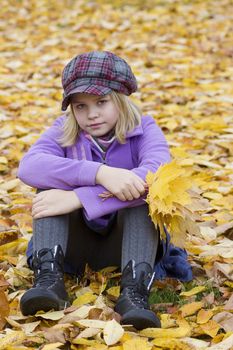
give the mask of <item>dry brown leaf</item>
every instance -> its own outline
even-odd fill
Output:
[[[0,346],[0,350],[4,350],[7,347],[13,345],[17,345],[22,343],[22,342],[26,337],[25,333],[22,331],[10,331],[5,337],[1,339]]]
[[[217,314],[213,317],[214,322],[215,321],[224,329],[226,333],[229,332],[233,332],[233,317],[232,313],[224,311]]]
[[[6,323],[6,321],[5,316],[6,318],[9,314],[10,310],[9,303],[4,291],[0,287],[0,332],[3,329]]]
[[[47,0],[40,2],[23,0],[19,2],[2,0],[0,15],[1,45],[0,64],[0,174],[0,211],[0,269],[3,276],[4,297],[0,299],[6,304],[5,296],[9,300],[10,312],[8,322],[0,332],[0,344],[13,330],[26,332],[26,339],[20,338],[23,333],[14,333],[7,346],[9,350],[43,348],[46,341],[41,333],[41,329],[51,330],[72,339],[77,337],[79,330],[76,322],[80,319],[96,318],[105,322],[117,317],[112,308],[117,297],[119,273],[115,273],[116,267],[107,267],[97,273],[90,271],[80,283],[68,283],[67,287],[72,299],[78,298],[78,305],[65,311],[61,320],[52,320],[40,317],[40,325],[35,317],[23,317],[20,311],[19,301],[24,291],[32,285],[32,272],[27,268],[24,256],[32,231],[31,203],[36,190],[22,183],[17,177],[18,164],[27,150],[60,114],[60,104],[62,96],[60,77],[65,63],[78,52],[97,50],[108,50],[123,56],[131,64],[138,81],[139,90],[131,96],[132,100],[141,106],[143,113],[153,116],[164,132],[174,160],[180,164],[182,175],[171,181],[174,187],[166,187],[161,179],[159,191],[168,199],[167,190],[171,191],[170,199],[176,194],[175,206],[180,216],[167,217],[171,234],[177,233],[178,243],[187,238],[185,243],[193,269],[196,289],[189,291],[191,303],[203,295],[194,293],[203,286],[207,286],[201,301],[208,306],[209,311],[189,306],[182,311],[190,325],[180,323],[179,305],[170,306],[166,299],[152,308],[157,312],[159,307],[160,316],[167,330],[190,328],[191,338],[170,339],[162,338],[153,346],[153,350],[169,347],[183,350],[188,347],[196,349],[207,348],[209,343],[196,338],[210,339],[217,331],[209,321],[213,320],[224,328],[212,339],[210,348],[231,349],[233,345],[231,338],[226,332],[231,327],[232,301],[232,248],[233,196],[232,192],[233,134],[232,103],[233,99],[232,76],[232,0],[225,0],[222,7],[217,0],[191,2],[182,0],[172,1],[130,1],[126,4],[123,0],[101,1],[73,0],[68,7],[64,0],[55,2]],[[137,332],[125,332],[119,343],[111,349],[123,350],[124,346],[133,349],[149,349],[153,345]],[[99,334],[96,340],[80,338],[78,344],[72,344],[73,349],[108,349]],[[188,181],[182,182],[182,176],[195,185],[193,191],[188,190],[188,196],[192,197],[192,203],[185,204],[184,188]],[[187,288],[180,284],[180,288],[172,284],[172,291],[178,292]],[[225,320],[214,319],[225,312]],[[104,290],[106,286],[113,286],[109,293]],[[109,194],[104,194],[103,199],[108,200]],[[159,208],[155,200],[153,210]],[[162,291],[166,293],[166,282]],[[163,211],[170,206],[167,202]],[[164,312],[171,312],[168,318]],[[172,175],[177,175],[174,167]]]
[[[233,309],[233,292],[232,294],[227,302],[224,307],[224,310],[227,310],[232,311]]]

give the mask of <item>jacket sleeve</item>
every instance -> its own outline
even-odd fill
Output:
[[[143,124],[143,134],[136,138],[133,142],[135,142],[131,150],[137,152],[138,166],[131,170],[144,180],[148,171],[156,172],[160,165],[170,161],[170,155],[168,146],[165,138],[160,128],[155,123],[152,117],[145,117]],[[88,220],[91,220],[113,212],[126,207],[133,207],[145,204],[146,194],[138,199],[130,201],[121,201],[114,197],[109,198],[103,201],[99,195],[107,190],[99,184],[95,186],[85,186],[74,190],[82,203],[84,209],[84,213]]]
[[[57,137],[61,135],[62,117],[59,117],[49,129],[44,132],[41,136],[29,150],[21,160],[19,166],[17,175],[20,180],[32,187],[44,189],[51,189],[53,188],[67,190],[72,190],[80,186],[95,186],[95,179],[98,168],[103,164],[97,162],[85,160],[81,160],[65,158],[65,148],[61,147],[56,140]]]
[[[115,197],[111,197],[105,200],[102,199],[99,195],[107,190],[101,185],[97,185],[95,186],[86,186],[74,189],[74,191],[77,195],[82,204],[84,214],[88,220],[92,220],[114,212],[127,207],[133,207],[145,204],[145,196],[135,200],[129,201],[122,201]]]
[[[143,130],[143,136],[138,138],[132,142],[136,142],[135,147],[138,157],[138,166],[131,170],[144,180],[149,170],[154,173],[158,170],[159,166],[170,161],[170,154],[167,142],[163,133],[157,125],[152,117],[146,116],[148,117],[144,117]]]

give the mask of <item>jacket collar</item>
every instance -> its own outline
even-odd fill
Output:
[[[142,123],[139,123],[141,124],[137,126],[132,130],[126,133],[126,139],[136,136],[142,135],[143,133]],[[81,131],[80,136],[82,135],[83,140],[87,140],[87,138],[85,136],[83,131]]]
[[[142,135],[143,133],[142,123],[139,123],[141,124],[137,126],[132,130],[126,133],[126,138],[130,138],[135,136]]]

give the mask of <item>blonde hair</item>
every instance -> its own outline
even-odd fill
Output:
[[[117,140],[121,143],[125,142],[126,133],[132,130],[141,123],[141,111],[139,107],[127,96],[114,91],[110,95],[114,104],[118,109],[119,113],[119,117],[116,124],[115,131],[115,135]],[[70,108],[70,112],[68,112],[67,116],[63,125],[61,128],[62,132],[62,136],[57,139],[58,143],[63,147],[72,146],[76,141],[81,130],[78,124],[73,111],[72,102]]]

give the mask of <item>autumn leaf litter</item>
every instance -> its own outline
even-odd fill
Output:
[[[233,191],[233,146],[232,23],[233,6],[231,0],[211,1],[146,1],[124,2],[120,0],[108,1],[95,0],[91,2],[80,0],[71,2],[33,1],[10,2],[3,0],[1,4],[0,24],[1,38],[0,73],[1,77],[0,112],[1,129],[0,134],[0,197],[0,320],[0,350],[11,349],[37,349],[50,350],[62,348],[65,344],[74,349],[113,349],[117,350],[150,349],[231,349],[233,345],[233,267]],[[133,96],[134,101],[140,104],[145,114],[152,115],[165,132],[173,158],[172,168],[162,167],[156,175],[148,175],[149,193],[148,197],[152,218],[160,224],[165,221],[177,245],[184,241],[195,276],[194,282],[185,283],[169,280],[156,282],[151,293],[158,294],[168,290],[177,295],[176,302],[165,299],[153,306],[161,317],[162,329],[147,329],[139,332],[129,327],[120,327],[119,316],[112,310],[119,293],[119,273],[112,267],[95,273],[87,267],[84,278],[80,281],[67,276],[66,282],[73,305],[65,311],[53,311],[28,317],[22,316],[19,309],[19,300],[25,290],[32,285],[32,273],[26,265],[25,251],[32,232],[31,206],[34,190],[21,182],[16,177],[18,163],[27,149],[52,122],[60,113],[61,88],[60,75],[65,63],[78,52],[88,51],[97,49],[113,51],[127,59],[131,64],[138,79],[140,91]]]

